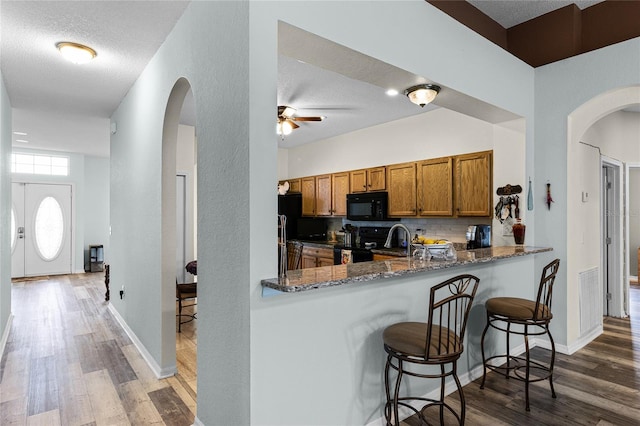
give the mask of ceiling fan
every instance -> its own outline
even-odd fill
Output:
[[[277,133],[283,137],[290,134],[293,130],[299,127],[296,123],[296,121],[321,121],[326,117],[322,116],[308,116],[304,117],[294,116],[296,109],[292,107],[288,106],[278,106],[278,114]]]

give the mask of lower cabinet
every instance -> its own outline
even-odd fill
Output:
[[[302,254],[302,268],[312,268],[326,266],[331,266],[334,264],[333,253],[333,249],[327,248],[310,247],[304,246]]]
[[[396,256],[380,254],[373,253],[373,261],[395,260],[405,258],[405,256],[400,257]]]

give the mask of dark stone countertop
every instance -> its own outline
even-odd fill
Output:
[[[407,259],[404,255],[395,259],[311,268],[288,271],[286,278],[275,278],[265,279],[261,281],[262,286],[284,292],[297,292],[329,287],[360,283],[387,278],[404,276],[412,274],[479,263],[493,262],[497,260],[529,255],[553,250],[552,248],[540,247],[528,247],[504,246],[470,250],[463,250],[457,251],[457,260],[425,260]]]

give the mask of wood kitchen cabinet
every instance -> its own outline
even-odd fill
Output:
[[[476,153],[455,156],[455,171],[454,175],[455,201],[455,211],[457,216],[475,216],[492,217],[491,191],[492,185],[492,151],[485,151]]]
[[[330,174],[315,176],[315,216],[332,216],[332,177]]]
[[[346,216],[347,212],[346,201],[346,195],[350,192],[349,179],[349,172],[344,172],[342,173],[334,173],[332,176],[332,216]]]
[[[310,177],[300,178],[301,183],[302,203],[302,216],[314,216],[315,214],[316,185],[315,181],[315,177]]]
[[[324,266],[331,266],[334,264],[333,255],[333,249],[327,248],[323,248],[303,246],[301,266],[304,270],[304,268],[312,268]]]
[[[349,172],[343,172],[341,173],[329,174],[303,178],[301,180],[302,204],[302,216],[346,216],[346,196],[349,192]]]
[[[349,172],[350,186],[351,193],[356,193],[372,191],[384,191],[386,188],[386,166],[356,170]]]
[[[294,179],[288,180],[290,185],[289,192],[301,192],[301,179],[297,178],[299,179]]]
[[[411,216],[416,216],[416,163],[412,162],[392,165],[386,167],[387,171],[386,177],[388,192],[388,217]]]
[[[453,208],[453,157],[445,157],[421,161],[417,163],[417,211],[419,216],[452,216],[454,211]]]

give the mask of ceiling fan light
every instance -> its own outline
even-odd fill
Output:
[[[440,86],[429,84],[423,84],[411,87],[405,90],[405,94],[409,99],[413,103],[422,107],[431,102],[435,99],[440,90]]]
[[[285,117],[291,117],[296,113],[296,109],[292,107],[286,106],[283,111],[281,115]]]
[[[292,133],[293,127],[289,121],[285,120],[279,120],[277,124],[277,134],[280,135],[286,136]]]
[[[69,61],[75,64],[84,64],[89,62],[97,56],[97,54],[95,50],[87,46],[81,44],[70,42],[60,42],[55,45],[63,57]]]

